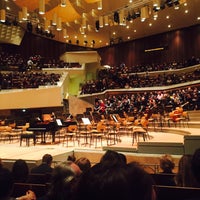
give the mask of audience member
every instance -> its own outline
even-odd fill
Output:
[[[176,184],[174,179],[175,175],[173,172],[173,170],[175,166],[175,164],[172,156],[167,154],[163,156],[160,159],[160,167],[162,170],[161,174],[163,174],[162,178],[159,179],[159,183],[160,185],[175,186]]]
[[[80,200],[84,199],[91,200],[95,199],[96,200],[111,200],[109,199],[119,200],[123,199],[124,200],[136,199],[143,200],[155,200],[155,193],[153,189],[153,181],[149,174],[137,165],[133,164],[125,165],[127,164],[121,165],[105,165],[102,161],[92,167],[81,176],[73,197],[76,200]]]
[[[162,173],[168,173],[172,174],[173,172],[173,168],[174,170],[175,164],[173,158],[171,155],[165,154],[167,155],[162,156],[160,159],[160,167],[162,170],[161,174]]]
[[[198,185],[196,186],[199,187],[200,187],[200,148],[196,149],[192,157],[191,164],[192,171],[194,176],[196,179]]]
[[[31,172],[32,173],[38,173],[40,174],[51,173],[53,169],[51,166],[53,159],[52,155],[48,154],[44,154],[46,155],[43,155],[42,159],[42,163],[38,166],[32,169]]]
[[[192,172],[191,164],[192,156],[192,155],[183,155],[180,159],[178,165],[178,171],[175,177],[175,181],[177,186],[186,187],[196,187],[197,185],[196,180]]]
[[[111,166],[124,165],[126,164],[126,159],[123,158],[121,154],[115,151],[111,150],[107,150],[105,154],[101,157],[100,163],[104,164],[105,165]]]
[[[88,170],[89,168],[90,170],[91,164],[90,160],[85,157],[81,157],[75,161],[75,164],[77,164],[82,172],[82,173]]]
[[[70,161],[75,162],[76,161],[76,157],[74,155],[70,155],[67,157],[67,161]]]
[[[8,169],[2,168],[0,170],[0,200],[10,200],[13,198],[10,198],[11,194],[14,181],[11,173]]]
[[[20,182],[22,183],[27,181],[29,173],[29,169],[27,164],[25,160],[19,159],[15,161],[12,167],[12,173],[14,180],[14,182]]]
[[[17,198],[16,199],[11,197],[14,181],[11,171],[5,168],[1,168],[0,171],[0,200],[36,200],[36,196],[35,196],[34,192],[30,191],[31,190],[27,191],[25,195]]]
[[[56,166],[55,167],[52,172],[52,177],[48,192],[46,196],[37,199],[40,200],[64,200],[71,199],[71,194],[73,182],[76,176],[76,175],[70,166],[68,162],[63,162]]]

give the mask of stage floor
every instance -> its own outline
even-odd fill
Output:
[[[9,160],[23,159],[29,161],[40,161],[43,155],[47,153],[51,154],[54,158],[54,161],[62,161],[66,159],[69,154],[76,150],[81,151],[88,151],[103,152],[103,147],[107,147],[107,142],[103,140],[103,145],[99,142],[97,143],[97,147],[86,145],[78,145],[77,141],[73,147],[73,142],[69,142],[69,146],[63,145],[62,141],[56,144],[36,144],[34,147],[31,142],[30,146],[26,146],[24,141],[21,147],[19,141],[16,140],[11,142],[7,141],[6,142],[0,141],[0,157],[3,161],[4,159]],[[184,143],[184,134],[195,135],[200,135],[199,128],[185,128],[181,129],[177,128],[171,128],[169,133],[169,130],[165,132],[163,129],[163,131],[157,130],[159,131],[149,131],[150,139],[145,143],[151,142],[155,142],[159,143],[163,142],[174,143]],[[121,136],[121,141],[114,145],[112,145],[112,148],[129,148],[137,149],[137,143],[132,144],[132,136],[128,135]],[[139,141],[144,141],[141,137]]]

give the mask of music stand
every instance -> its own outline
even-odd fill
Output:
[[[87,130],[87,125],[90,125],[91,123],[89,119],[90,118],[84,118],[86,117],[82,118],[81,118],[83,123],[85,127],[85,131],[83,133],[85,140],[85,144],[84,142],[85,146],[87,144],[89,144],[88,141],[88,134],[89,134]]]
[[[91,123],[89,119],[90,118],[82,118],[82,121],[84,125],[90,125]]]

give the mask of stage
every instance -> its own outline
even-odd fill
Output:
[[[195,140],[195,145],[189,144],[189,148],[191,147],[200,146],[199,138],[200,138],[199,128],[169,128],[161,130],[149,130],[149,139],[145,142],[141,136],[140,140],[132,145],[132,136],[124,134],[120,136],[120,141],[116,144],[107,146],[107,141],[103,139],[102,147],[100,141],[98,141],[97,146],[91,145],[86,145],[78,144],[78,142],[72,143],[74,142],[69,142],[68,147],[61,140],[60,143],[50,144],[41,144],[37,142],[35,146],[31,142],[29,147],[23,142],[21,147],[19,140],[14,140],[10,142],[6,141],[0,143],[0,157],[7,167],[11,167],[13,162],[17,159],[23,159],[27,161],[30,167],[36,165],[41,162],[41,159],[44,154],[48,153],[52,155],[54,161],[54,165],[67,159],[68,156],[73,154],[76,158],[80,157],[85,156],[89,158],[93,164],[99,161],[104,152],[109,149],[118,151],[124,153],[127,157],[128,161],[134,160],[138,158],[144,162],[158,162],[158,158],[163,154],[168,153],[179,159],[181,155],[185,153],[185,138],[190,137],[197,137],[197,141]],[[153,161],[152,158],[156,158],[157,159]]]

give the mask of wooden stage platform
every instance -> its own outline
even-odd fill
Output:
[[[132,144],[132,137],[129,135],[121,135],[121,141],[114,145],[107,146],[106,140],[104,141],[102,147],[100,142],[98,142],[97,147],[86,145],[80,145],[79,146],[77,142],[73,147],[73,142],[69,142],[69,146],[63,145],[63,143],[51,144],[43,144],[37,143],[36,145],[30,144],[30,146],[26,146],[24,143],[21,147],[19,141],[12,141],[0,142],[0,157],[7,167],[11,167],[13,163],[16,159],[23,159],[27,161],[30,168],[37,164],[41,162],[41,159],[44,154],[48,153],[53,156],[54,164],[61,162],[67,159],[68,156],[73,154],[76,158],[84,156],[88,157],[93,164],[99,161],[101,156],[109,149],[118,151],[123,153],[127,156],[128,160],[133,160],[129,157],[145,158],[143,162],[149,162],[149,158],[156,157],[157,161],[153,161],[158,163],[158,158],[162,155],[167,153],[171,154],[175,157],[180,158],[181,155],[185,153],[192,153],[196,148],[200,147],[200,128],[169,128],[161,130],[149,131],[150,138],[146,141],[143,141],[143,138],[140,138],[139,142]]]

